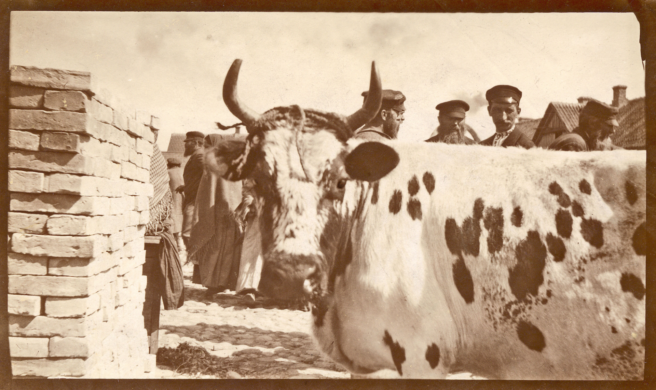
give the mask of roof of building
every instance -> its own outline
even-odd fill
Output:
[[[569,132],[573,131],[578,126],[579,122],[579,114],[584,105],[577,103],[552,102],[550,104],[556,112],[565,125]],[[545,116],[546,118],[546,111]]]
[[[186,135],[185,133],[172,133],[170,139],[169,144],[166,152],[173,153],[184,153],[184,142]]]
[[[620,108],[618,118],[619,128],[611,138],[614,144],[623,148],[638,149],[644,149],[646,146],[645,97],[631,100]]]
[[[522,132],[526,136],[530,139],[533,139],[534,135],[541,120],[541,118],[536,119],[524,118],[520,118],[515,127]]]

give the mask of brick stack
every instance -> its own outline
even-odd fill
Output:
[[[148,182],[154,135],[150,127],[158,127],[157,118],[126,110],[106,92],[94,85],[90,73],[16,66],[12,66],[9,102],[9,197],[9,324],[12,371],[15,376],[61,377],[138,377],[154,363],[149,355],[142,314],[145,286],[142,265],[145,261],[144,236],[152,187]]]

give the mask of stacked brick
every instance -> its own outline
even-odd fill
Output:
[[[94,85],[90,73],[16,66],[12,66],[9,102],[9,246],[9,319],[10,347],[13,376],[66,377],[139,377],[153,365],[142,315],[145,286],[142,265],[145,261],[144,236],[152,187],[148,182],[154,135],[150,127],[158,127],[157,118],[126,110],[105,91]]]

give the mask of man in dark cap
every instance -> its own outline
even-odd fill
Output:
[[[514,127],[521,112],[519,105],[522,96],[522,92],[518,88],[508,85],[498,85],[489,89],[486,93],[486,98],[488,101],[488,113],[492,117],[496,130],[495,134],[489,138],[482,141],[480,145],[508,147],[513,146],[527,148],[531,148],[535,147],[533,142],[519,130]]]
[[[382,102],[380,110],[374,118],[362,127],[354,136],[355,138],[372,141],[396,139],[401,124],[404,120],[405,107],[404,104],[406,98],[401,92],[387,89],[382,91]],[[362,93],[366,100],[368,95],[368,91]]]
[[[589,101],[581,111],[579,115],[579,127],[575,128],[573,132],[564,134],[557,138],[548,148],[552,150],[571,151],[592,151],[618,149],[611,144],[609,145],[604,141],[609,141],[609,137],[613,134],[618,125],[617,118],[618,108],[614,107],[593,99]]]
[[[426,142],[439,142],[451,144],[463,144],[467,145],[476,144],[474,140],[467,138],[464,134],[465,130],[464,123],[466,113],[469,109],[469,105],[465,102],[461,100],[451,100],[437,105],[436,108],[439,112],[438,117],[439,124],[436,135],[426,140]]]
[[[186,137],[184,141],[185,150],[184,156],[189,158],[185,166],[183,173],[184,184],[176,188],[177,192],[184,193],[183,210],[183,217],[182,236],[185,246],[188,246],[193,220],[196,196],[203,172],[204,168],[204,155],[203,150],[204,134],[197,131],[191,131],[186,133]]]

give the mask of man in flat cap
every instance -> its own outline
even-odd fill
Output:
[[[461,100],[451,100],[437,105],[436,108],[439,112],[438,117],[439,124],[436,135],[426,140],[426,142],[439,142],[451,144],[463,144],[468,145],[477,143],[464,135],[465,129],[465,121],[466,113],[469,109],[469,105],[465,102]]]
[[[183,210],[183,217],[182,236],[185,246],[188,247],[193,221],[195,201],[201,179],[204,169],[204,154],[203,150],[204,134],[198,131],[191,131],[186,133],[186,137],[184,141],[185,150],[184,151],[184,156],[189,158],[185,166],[183,173],[184,184],[177,187],[175,191],[184,193]]]
[[[405,108],[404,103],[406,98],[401,92],[387,89],[382,91],[382,102],[380,110],[374,118],[362,127],[354,136],[354,138],[373,141],[396,139],[401,124],[404,120],[404,116]],[[361,94],[366,99],[368,95],[368,90]]]
[[[508,85],[498,85],[489,89],[486,93],[486,98],[488,102],[487,110],[493,121],[496,129],[495,134],[489,138],[484,140],[479,144],[490,146],[534,148],[535,146],[533,142],[519,130],[514,127],[521,112],[519,105],[522,96],[522,92],[518,88]]]
[[[554,150],[569,151],[592,151],[618,149],[611,144],[609,146],[606,142],[618,126],[617,118],[618,108],[606,104],[596,100],[590,100],[581,111],[579,115],[579,126],[570,133],[565,133],[552,142],[548,149]]]

